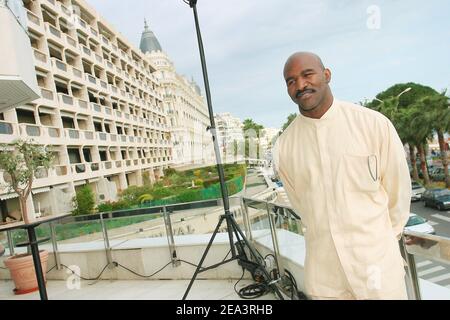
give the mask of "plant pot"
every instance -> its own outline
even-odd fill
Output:
[[[38,286],[33,260],[32,254],[21,254],[11,257],[4,261],[5,266],[9,269],[10,273],[15,285],[14,293],[18,295],[30,293],[38,290]],[[44,250],[40,250],[40,256],[41,264],[45,282],[46,276],[48,256],[48,252]]]

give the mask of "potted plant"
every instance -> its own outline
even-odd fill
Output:
[[[30,213],[27,207],[27,201],[32,189],[33,182],[37,173],[41,168],[45,169],[49,169],[53,158],[53,154],[45,148],[36,144],[32,141],[17,140],[10,144],[0,144],[0,168],[4,173],[4,179],[9,189],[17,194],[19,199],[21,213],[23,221],[27,224],[35,220],[34,212]],[[5,265],[9,270],[16,287],[14,291],[17,295],[36,291],[38,288],[32,256],[29,254],[20,254],[9,258],[4,261]],[[41,262],[45,278],[45,272],[47,268],[48,252],[43,249],[40,253]]]

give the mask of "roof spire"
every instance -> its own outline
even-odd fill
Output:
[[[149,29],[148,24],[146,18],[144,18],[144,26],[145,30],[148,30]]]

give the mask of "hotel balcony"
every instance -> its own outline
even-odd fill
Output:
[[[51,241],[39,247],[50,252],[47,277],[47,291],[50,299],[181,299],[212,235],[223,209],[220,199],[197,202],[140,208],[132,210],[65,218],[50,226],[45,225],[39,228],[51,237]],[[285,299],[297,299],[288,276],[288,270],[296,282],[298,290],[304,292],[304,274],[305,244],[302,221],[293,209],[273,202],[277,193],[270,189],[255,193],[252,197],[230,197],[230,211],[246,238],[265,260],[267,269],[275,277],[273,281]],[[404,236],[414,236],[428,245],[408,245],[404,238],[399,243],[407,262],[407,284],[409,299],[450,299],[450,289],[432,283],[417,276],[415,258],[424,257],[431,260],[450,264],[450,256],[445,248],[450,246],[450,238],[406,232]],[[214,299],[239,299],[232,286],[242,277],[237,289],[254,282],[248,270],[242,275],[242,269],[235,260],[200,273],[187,298],[191,300]],[[224,224],[217,235],[202,266],[205,268],[225,260],[230,254],[229,237]],[[33,293],[26,296],[15,296],[12,291],[13,287],[7,270],[0,269],[0,277],[3,281],[0,291],[0,299],[39,299],[39,293]],[[72,170],[87,176],[89,171],[102,170],[112,170],[124,161],[107,161],[98,163],[71,165]],[[100,275],[95,283],[82,282],[81,290],[70,290],[65,287],[67,278],[73,274],[67,270],[75,267],[82,277],[92,279]],[[2,238],[9,254],[24,252],[24,248],[15,247],[15,231],[8,231]],[[271,300],[280,299],[274,292],[270,292],[258,299]],[[133,168],[134,162],[129,160],[124,163]],[[69,229],[74,230],[69,236],[62,233]],[[64,174],[65,168],[61,165],[59,173]],[[233,243],[241,239],[234,235]]]
[[[28,25],[27,25],[29,29],[41,35],[44,35],[45,33],[45,28],[43,23],[36,14],[28,10],[26,10],[27,15]]]

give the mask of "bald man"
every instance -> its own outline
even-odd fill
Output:
[[[306,257],[305,262],[305,288],[308,295],[314,299],[407,299],[404,264],[399,249],[398,243],[410,213],[411,183],[403,146],[392,123],[382,114],[361,106],[335,99],[330,89],[331,71],[324,66],[320,58],[313,53],[299,52],[290,56],[285,65],[284,76],[289,95],[301,112],[278,139],[274,149],[274,167],[283,183],[292,206],[300,215],[305,228]]]

